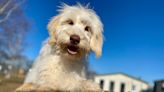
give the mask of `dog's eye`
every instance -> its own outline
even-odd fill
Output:
[[[66,23],[70,25],[74,25],[73,21],[71,20],[67,20]]]
[[[85,29],[85,31],[90,32],[91,30],[92,29],[88,26],[86,26]]]

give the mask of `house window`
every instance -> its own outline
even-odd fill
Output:
[[[134,85],[132,85],[132,90],[135,91],[136,90],[136,86]]]
[[[103,89],[104,84],[104,80],[100,80],[100,88]]]
[[[110,83],[109,92],[114,92],[114,81],[111,81]]]
[[[120,92],[125,92],[125,84],[123,83],[121,83],[120,88]]]
[[[164,91],[164,83],[162,83],[161,91]]]

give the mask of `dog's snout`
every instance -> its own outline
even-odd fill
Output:
[[[77,35],[71,35],[70,38],[70,42],[75,45],[79,44],[80,40],[80,37]]]

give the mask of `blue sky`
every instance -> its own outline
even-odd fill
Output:
[[[28,0],[25,8],[25,12],[27,16],[33,23],[33,27],[27,36],[27,41],[30,45],[26,49],[24,54],[28,56],[31,59],[35,59],[38,54],[41,47],[41,43],[48,37],[48,33],[46,27],[48,22],[51,17],[57,14],[57,10],[62,1],[68,4],[73,5],[77,2],[84,4],[90,3],[91,7],[95,10],[100,17],[104,25],[104,33],[105,39],[103,49],[103,56],[99,59],[95,58],[94,54],[91,54],[90,59],[90,65],[92,69],[101,74],[107,73],[122,72],[129,74],[136,77],[139,77],[151,83],[155,80],[164,78],[164,0],[78,0],[80,1],[72,0]]]

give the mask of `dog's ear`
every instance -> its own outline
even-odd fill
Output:
[[[47,26],[50,37],[48,41],[49,44],[52,45],[56,44],[56,30],[58,26],[59,16],[56,16],[52,18],[48,24],[48,26]]]
[[[96,55],[96,57],[100,57],[102,53],[103,37],[102,32],[100,30],[96,32],[92,35],[90,44],[91,48],[91,49]]]
[[[103,33],[102,35],[103,30],[103,26],[99,18],[97,17],[93,20],[96,20],[94,22],[93,31],[90,43],[91,50],[96,54],[96,57],[100,57],[102,53],[103,38]]]

